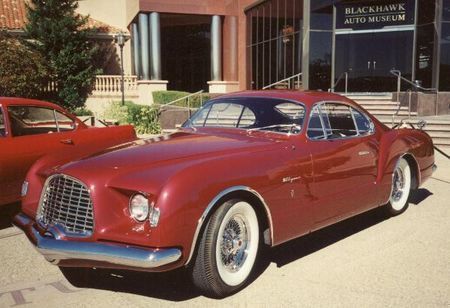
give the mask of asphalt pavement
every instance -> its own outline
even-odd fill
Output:
[[[450,160],[436,153],[438,169],[431,179],[410,197],[410,208],[400,216],[388,217],[383,212],[377,209],[267,251],[261,259],[254,280],[247,288],[232,296],[219,300],[202,297],[190,284],[188,274],[183,271],[159,274],[140,273],[127,271],[80,269],[61,271],[58,267],[50,264],[32,247],[27,238],[14,227],[10,227],[11,217],[20,207],[16,204],[0,210],[0,307],[26,306],[31,307],[117,307],[121,306],[146,307],[172,307],[176,305],[198,307],[214,306],[269,307],[450,307]]]

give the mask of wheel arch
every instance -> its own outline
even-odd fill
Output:
[[[272,245],[273,241],[273,222],[270,210],[263,198],[258,192],[247,186],[233,186],[224,190],[215,196],[205,209],[198,220],[197,226],[194,235],[188,258],[185,265],[189,265],[192,260],[197,248],[199,240],[199,237],[205,228],[209,218],[219,206],[225,202],[225,201],[238,198],[248,202],[254,209],[258,217],[258,221],[261,225],[261,230],[263,230],[264,238],[264,242],[268,245]]]

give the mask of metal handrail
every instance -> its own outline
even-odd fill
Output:
[[[272,88],[272,87],[285,82],[289,82],[290,85],[290,81],[294,79],[297,79],[298,84],[300,85],[300,78],[302,74],[303,73],[299,73],[297,74],[296,74],[286,78],[273,83],[265,86],[261,89],[263,90],[267,90],[266,89]]]
[[[194,96],[198,95],[204,92],[204,90],[201,90],[196,92],[185,96],[172,101],[166,104],[160,105],[160,108],[171,105],[180,101],[187,100],[189,101],[190,98]],[[177,106],[177,107],[186,108],[186,107]]]
[[[438,89],[434,88],[427,88],[423,87],[416,81],[414,82],[402,76],[402,74],[400,70],[393,69],[389,71],[393,75],[397,77],[397,98],[398,106],[397,110],[392,116],[392,124],[394,123],[394,119],[396,115],[397,117],[400,110],[401,101],[400,103],[401,82],[403,81],[412,86],[416,90],[414,91],[420,90],[426,92],[431,92],[435,94],[436,94],[436,113],[437,115],[437,111],[438,105],[437,107],[438,93]],[[411,90],[409,90],[408,93],[409,98],[408,99],[408,118],[410,118],[411,114]]]
[[[345,94],[349,93],[348,92],[348,72],[346,71],[342,73],[341,74],[333,85],[328,91],[329,92],[334,92],[334,91],[336,87],[342,79],[343,76],[345,76]]]
[[[180,101],[186,100],[187,102],[187,107],[179,106],[170,106],[173,108],[187,109],[188,111],[188,120],[191,116],[190,98],[198,95],[200,96],[200,104],[202,107],[203,103],[203,96],[201,95],[204,91],[205,90],[202,90],[198,91],[177,99],[166,104],[161,105],[159,106],[159,110],[166,106],[172,105]]]

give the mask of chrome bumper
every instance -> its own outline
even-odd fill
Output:
[[[181,256],[181,251],[175,248],[161,249],[145,249],[108,244],[62,240],[58,240],[51,234],[42,235],[35,226],[35,222],[26,215],[20,213],[14,217],[14,223],[18,228],[22,229],[29,239],[35,246],[38,251],[49,261],[56,264],[61,260],[83,260],[105,262],[117,265],[148,269],[156,268],[177,261]]]

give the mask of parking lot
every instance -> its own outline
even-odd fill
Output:
[[[0,210],[0,307],[27,306],[65,307],[86,306],[106,307],[129,306],[137,307],[182,305],[187,306],[259,306],[263,307],[296,306],[371,307],[450,307],[450,160],[436,154],[438,170],[428,182],[411,196],[409,209],[400,216],[389,218],[377,209],[310,235],[279,246],[264,253],[253,282],[242,291],[228,298],[220,300],[206,298],[198,294],[190,284],[188,274],[184,271],[160,274],[139,273],[122,271],[76,269],[62,273],[59,268],[48,263],[32,247],[27,238],[15,228],[10,226],[11,217],[18,209],[18,204]]]

